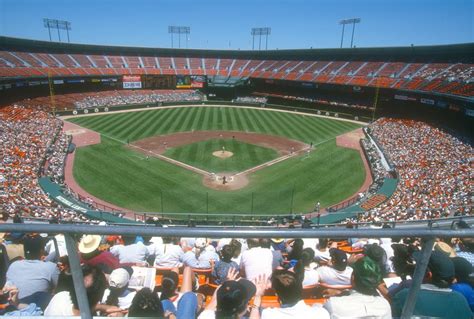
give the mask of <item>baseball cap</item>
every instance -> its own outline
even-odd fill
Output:
[[[339,249],[335,248],[331,248],[329,251],[330,253],[331,259],[332,257],[333,266],[336,270],[343,271],[347,266],[348,261],[347,260],[347,254],[343,251]]]
[[[455,257],[456,255],[456,254],[453,248],[448,244],[444,242],[439,241],[434,245],[434,249],[437,251],[439,251],[446,254],[449,257]]]
[[[366,256],[360,259],[353,265],[352,264],[355,285],[356,289],[364,293],[372,294],[376,293],[376,288],[381,282],[383,277],[380,268],[375,261],[370,258]]]
[[[109,286],[112,287],[117,288],[121,288],[125,287],[128,283],[130,279],[130,275],[128,271],[123,268],[119,268],[112,271],[112,272],[109,277]]]
[[[455,270],[454,265],[452,261],[445,253],[434,250],[431,254],[429,262],[428,267],[432,275],[433,280],[439,279],[449,281],[453,279],[455,275]],[[413,256],[417,263],[421,261],[421,252],[414,252]]]
[[[225,315],[230,315],[234,314],[239,313],[244,310],[251,298],[255,295],[256,289],[255,285],[251,282],[245,279],[241,279],[238,281],[225,281],[222,285],[217,292],[217,310],[220,314]]]

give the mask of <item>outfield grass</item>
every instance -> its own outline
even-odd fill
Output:
[[[77,149],[73,176],[81,186],[92,194],[117,205],[138,211],[159,211],[185,213],[245,213],[272,214],[310,211],[316,202],[320,200],[322,207],[334,204],[352,195],[363,183],[366,174],[358,151],[336,147],[335,137],[360,126],[356,124],[315,117],[251,109],[210,107],[189,108],[191,107],[155,110],[74,118],[69,121],[102,133],[102,144]],[[146,159],[140,154],[123,146],[123,141],[132,141],[151,136],[193,130],[226,130],[256,132],[282,136],[308,143],[313,142],[316,147],[310,154],[290,159],[256,172],[250,176],[250,185],[240,190],[226,192],[211,190],[202,185],[202,176],[155,158]]]
[[[277,151],[267,148],[242,142],[234,139],[212,139],[169,149],[163,154],[166,156],[196,167],[200,168],[209,172],[239,172],[269,161],[278,157]],[[211,154],[216,151],[220,152],[224,146],[225,151],[233,152],[233,156],[228,158],[220,158]]]

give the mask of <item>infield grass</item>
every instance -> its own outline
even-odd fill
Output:
[[[215,107],[185,107],[74,118],[69,121],[101,133],[103,143],[77,149],[73,175],[80,186],[92,194],[109,202],[137,211],[176,213],[202,213],[277,214],[305,212],[310,211],[318,200],[324,207],[338,202],[354,194],[361,186],[365,178],[365,171],[358,151],[337,147],[335,141],[336,136],[360,127],[358,124],[315,117],[271,111],[241,108]],[[133,141],[152,136],[194,130],[225,130],[255,132],[282,136],[308,143],[313,142],[315,148],[310,154],[296,157],[258,171],[251,175],[249,185],[243,189],[225,192],[209,189],[202,184],[202,176],[156,158],[147,159],[141,154],[123,146],[127,140]]]
[[[163,154],[166,156],[196,167],[200,168],[209,172],[239,172],[269,161],[278,157],[278,153],[272,149],[246,143],[233,139],[212,139],[169,149]],[[213,155],[213,151],[221,152],[223,147],[226,151],[232,152],[233,156],[226,158],[220,158]]]

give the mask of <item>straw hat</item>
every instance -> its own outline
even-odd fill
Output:
[[[99,247],[101,240],[101,236],[97,235],[85,235],[81,240],[78,247],[80,252],[84,254],[86,254],[90,253],[94,251]]]

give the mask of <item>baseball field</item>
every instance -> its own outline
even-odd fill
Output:
[[[364,182],[365,170],[358,151],[336,146],[336,136],[358,129],[359,124],[306,115],[294,114],[264,109],[210,106],[204,107],[180,107],[71,118],[67,120],[101,134],[101,143],[77,149],[74,165],[74,178],[83,189],[97,197],[119,206],[140,212],[227,214],[266,214],[271,215],[310,212],[318,201],[324,207],[337,203],[354,194]]]

